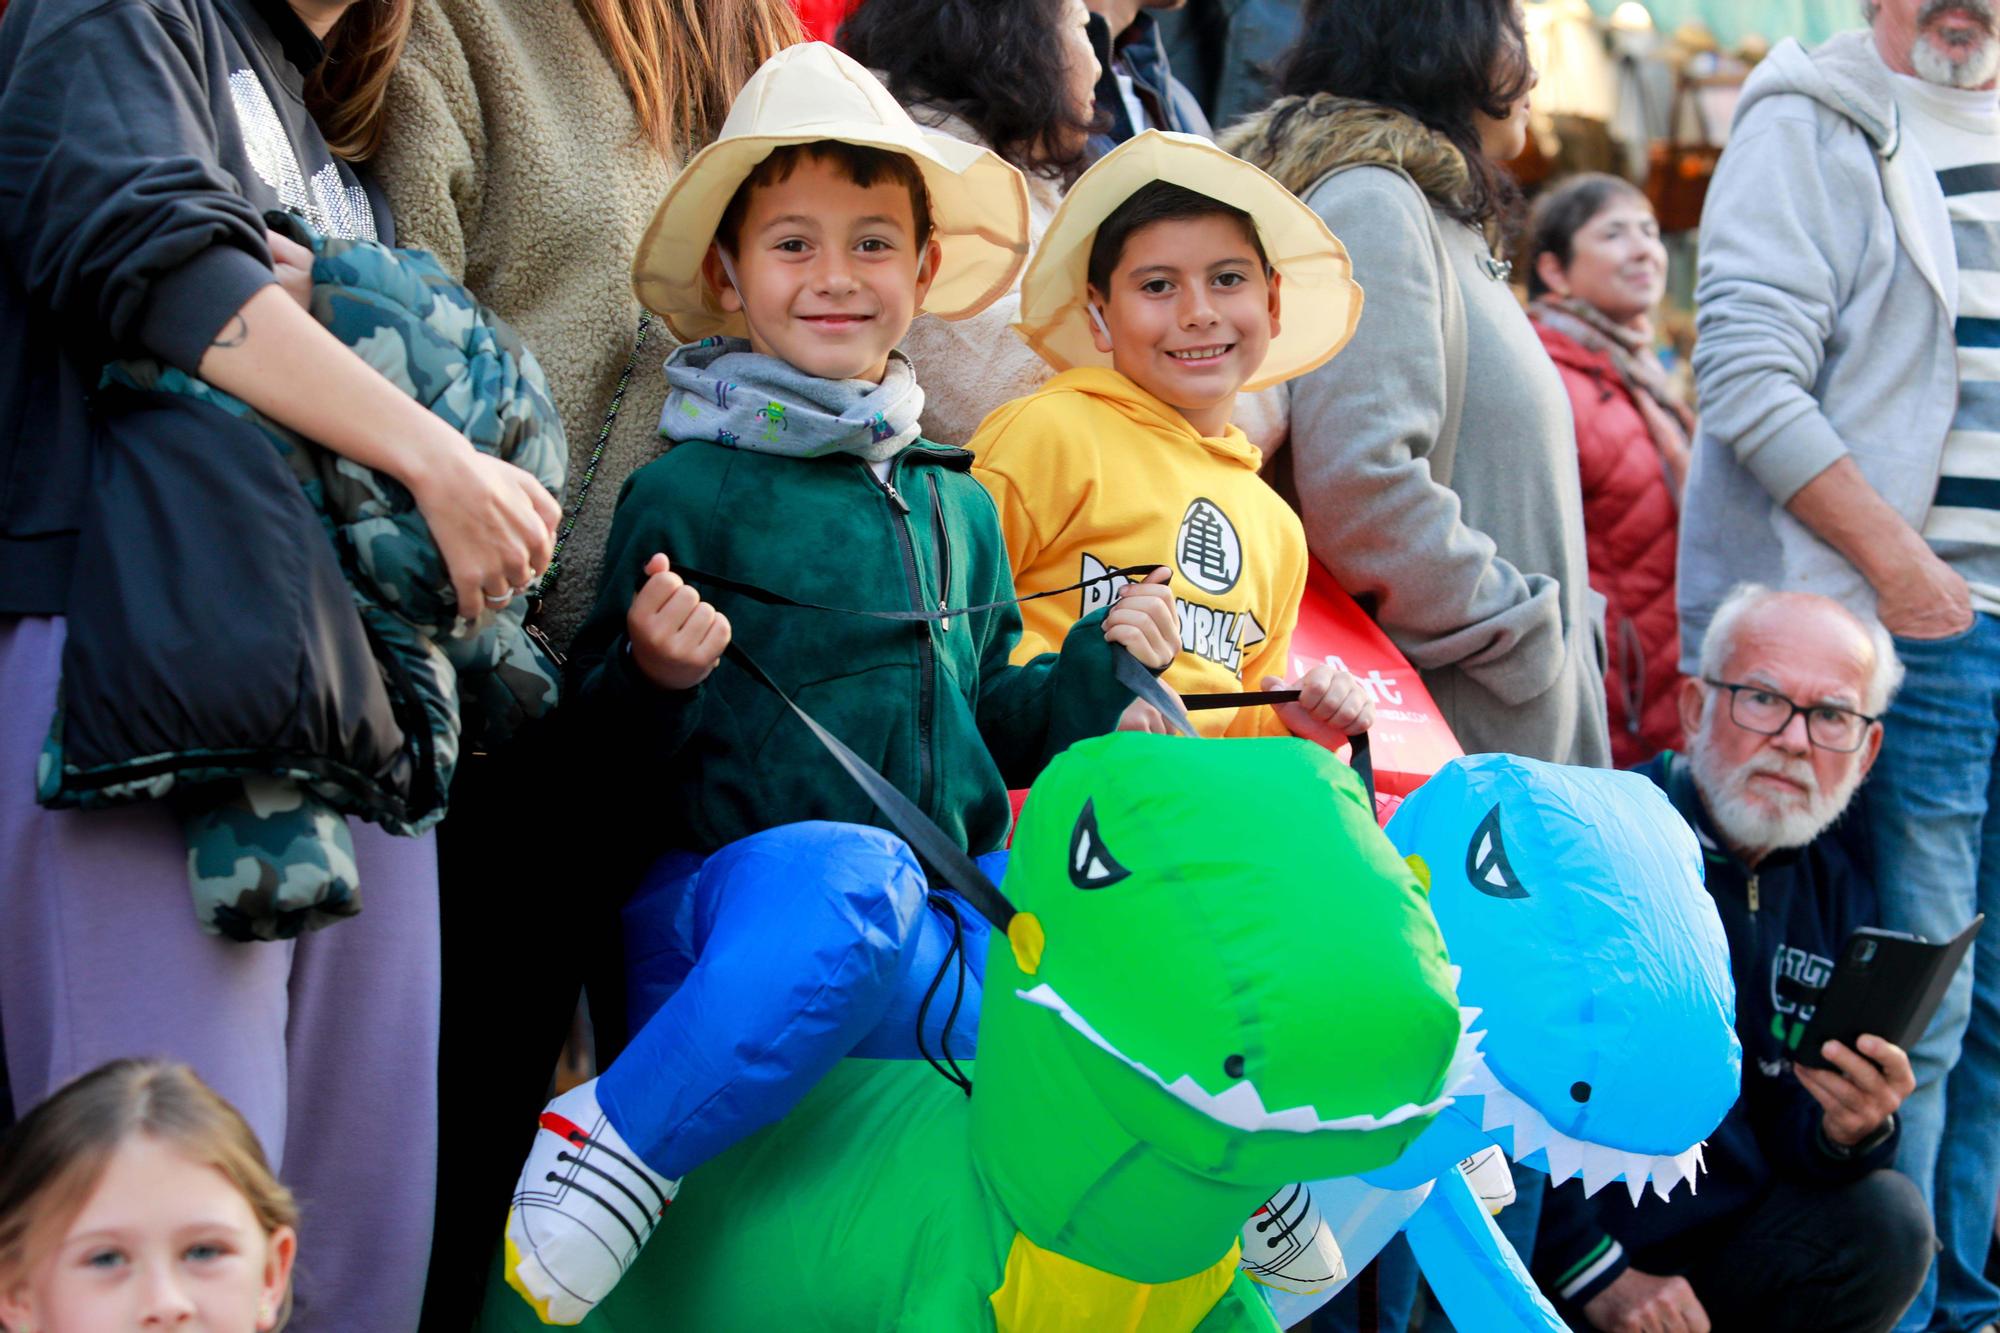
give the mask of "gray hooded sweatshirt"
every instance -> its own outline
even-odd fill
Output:
[[[1957,259],[1942,191],[1914,136],[1903,135],[1889,72],[1865,32],[1837,36],[1809,53],[1791,39],[1781,43],[1750,77],[1705,204],[1697,291],[1698,339],[1694,359],[1701,423],[1684,505],[1678,578],[1683,670],[1695,670],[1702,633],[1728,589],[1744,579],[1832,596],[1864,616],[1875,612],[1874,592],[1856,568],[1783,509],[1800,488],[1845,455],[1910,525],[1920,531],[1936,489],[1943,447],[1957,406]]]

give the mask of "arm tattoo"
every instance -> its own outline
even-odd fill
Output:
[[[241,315],[237,314],[212,341],[211,346],[224,349],[232,349],[242,346],[247,339],[247,323]]]

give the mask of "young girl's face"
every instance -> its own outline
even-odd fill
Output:
[[[116,1149],[98,1186],[53,1249],[18,1288],[0,1297],[0,1317],[9,1329],[48,1333],[122,1333],[161,1329],[184,1333],[243,1333],[273,1329],[289,1278],[296,1241],[289,1227],[265,1234],[245,1197],[220,1171],[189,1159],[170,1145],[136,1134]]]

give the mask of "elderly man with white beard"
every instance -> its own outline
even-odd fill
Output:
[[[1684,502],[1678,576],[1684,670],[1721,594],[1742,578],[1829,594],[1888,628],[1907,671],[1864,802],[1874,834],[1883,925],[1937,939],[1957,932],[1977,911],[2000,917],[2000,90],[2000,17],[1994,0],[1863,0],[1869,31],[1839,35],[1811,51],[1781,42],[1748,80],[1703,212],[1695,369],[1702,419]],[[1951,981],[1933,1023],[1909,1051],[1918,1086],[1904,1107],[1897,1164],[1930,1199],[1942,1247],[1931,1278],[1898,1326],[1900,1333],[1972,1333],[2000,1324],[2000,1286],[1984,1274],[2000,1184],[2000,934],[1987,930]]]
[[[1914,1084],[1906,1052],[1874,1035],[1823,1047],[1826,1070],[1796,1064],[1797,1046],[1849,932],[1877,922],[1861,821],[1841,819],[1882,743],[1879,720],[1902,674],[1889,634],[1825,597],[1747,585],[1727,596],[1708,625],[1696,675],[1683,683],[1680,706],[1687,756],[1669,752],[1634,770],[1660,785],[1696,833],[1705,858],[1705,879],[1728,936],[1737,991],[1737,1030],[1744,1047],[1743,1093],[1704,1150],[1707,1169],[1695,1194],[1665,1201],[1646,1195],[1636,1207],[1617,1189],[1585,1201],[1576,1182],[1550,1192],[1534,1269],[1577,1326],[1617,1333],[1706,1333],[1717,1330],[1885,1333],[1918,1293],[1935,1249],[1928,1209],[1911,1180],[1889,1168],[1897,1148],[1897,1109]],[[1670,1059],[1672,1054],[1631,1052],[1630,1058]]]

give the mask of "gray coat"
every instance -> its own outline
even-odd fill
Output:
[[[1481,236],[1433,203],[1463,185],[1466,169],[1455,149],[1406,117],[1368,104],[1321,96],[1283,100],[1224,140],[1225,144],[1299,191],[1349,249],[1366,299],[1356,337],[1332,362],[1291,383],[1293,476],[1312,553],[1350,592],[1372,604],[1380,625],[1417,668],[1467,752],[1504,751],[1557,762],[1607,766],[1610,758],[1603,679],[1603,601],[1589,589],[1573,422],[1563,385]]]
[[[1921,530],[1937,485],[1942,452],[1959,394],[1953,322],[1957,305],[1956,253],[1942,193],[1915,137],[1902,134],[1890,78],[1867,32],[1833,38],[1809,54],[1792,39],[1780,44],[1750,79],[1705,204],[1697,295],[1699,338],[1693,360],[1702,415],[1685,502],[1678,577],[1683,670],[1694,670],[1702,633],[1729,587],[1746,579],[1833,596],[1864,616],[1874,613],[1875,593],[1856,569],[1782,507],[1801,487],[1845,455],[1906,522]]]

